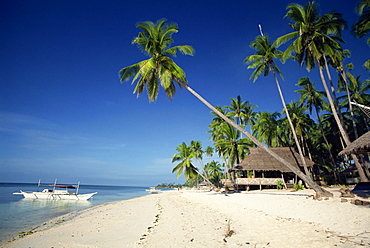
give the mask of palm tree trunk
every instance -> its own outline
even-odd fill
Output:
[[[350,145],[352,143],[351,142],[348,135],[343,126],[341,120],[340,120],[335,107],[329,90],[326,83],[325,76],[324,78],[322,67],[320,66],[320,62],[317,58],[317,62],[321,79],[330,105],[335,119],[336,121],[341,134],[345,142],[346,146]],[[363,169],[356,156],[357,155],[351,154],[352,158],[354,161],[359,174],[360,178],[362,182],[369,182],[369,180],[366,176]]]
[[[207,182],[214,187],[215,187],[209,180],[196,169],[194,169],[198,175],[199,175]]]
[[[334,169],[334,173],[333,174],[336,181],[337,181],[336,169],[336,165],[334,157],[332,153],[331,148],[328,141],[323,128],[322,123],[320,119],[318,108],[315,104],[315,108],[318,121],[321,132],[328,150],[331,161]]]
[[[346,89],[348,101],[351,117],[354,131],[355,137],[356,140],[358,137],[357,125],[356,123],[354,114],[353,109],[351,102],[351,99],[349,90],[347,81],[347,77],[343,69],[341,72],[341,77],[342,77],[346,87]]]
[[[325,190],[315,183],[310,177],[305,174],[298,168],[294,166],[279,156],[274,152],[269,149],[264,145],[260,142],[253,136],[242,128],[236,124],[224,115],[209,103],[202,97],[187,85],[181,82],[179,82],[179,83],[196,97],[203,103],[223,119],[229,124],[234,127],[245,135],[254,143],[280,162],[282,163],[294,173],[298,176],[312,188],[315,192],[319,193],[323,196],[332,196],[333,194]]]
[[[334,100],[335,106],[337,106],[337,112],[342,125],[344,128],[345,130],[344,119],[342,114],[341,114],[338,100],[336,96],[335,88],[333,83],[331,75],[328,64],[326,58],[325,53],[323,56],[325,63],[326,72],[328,76],[329,81]],[[353,112],[351,111],[353,125],[356,139],[358,138],[356,125],[354,119]],[[348,100],[349,100],[350,109],[352,110],[352,107],[350,103],[349,91],[348,89],[346,77],[343,77],[343,74],[342,77],[345,82],[346,87],[347,91]]]
[[[284,109],[286,113],[287,118],[293,134],[298,150],[302,164],[303,164],[304,170],[307,176],[311,175],[310,174],[308,170],[307,165],[305,159],[303,155],[302,149],[299,142],[295,129],[291,120],[289,112],[286,106],[286,104],[280,87],[275,71],[272,70],[274,75],[275,80],[279,93]]]

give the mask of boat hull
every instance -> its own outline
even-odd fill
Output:
[[[93,197],[93,195],[97,194],[97,192],[85,194],[64,193],[42,192],[26,192],[21,190],[20,192],[14,193],[12,194],[19,195],[23,195],[25,199],[26,198],[31,199],[38,199],[57,200],[88,200]]]
[[[150,189],[146,189],[146,191],[152,194],[157,194],[161,192],[161,190],[154,188],[156,187],[151,187]]]

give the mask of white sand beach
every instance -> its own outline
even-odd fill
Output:
[[[246,193],[221,194],[212,192],[168,191],[128,200],[104,204],[82,211],[73,217],[67,215],[42,227],[34,233],[5,244],[2,247],[33,247],[37,248],[82,247],[261,247],[370,247],[370,207],[353,205],[349,202],[341,202],[339,188],[332,188],[335,197],[319,201],[306,197],[315,193],[311,190],[300,191],[295,194],[287,190],[280,191],[274,190],[253,191]]]

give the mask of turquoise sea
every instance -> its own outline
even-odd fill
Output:
[[[5,243],[13,237],[18,235],[21,231],[26,232],[37,226],[41,225],[48,220],[74,211],[86,208],[107,202],[123,200],[142,196],[149,194],[144,190],[148,187],[114,186],[80,185],[79,193],[99,192],[93,198],[87,201],[63,200],[24,199],[22,195],[13,195],[14,192],[19,192],[19,190],[30,191],[37,191],[37,183],[33,184],[27,183],[0,183],[0,244]],[[44,189],[40,186],[40,190]]]

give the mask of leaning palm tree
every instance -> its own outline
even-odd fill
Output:
[[[265,77],[271,72],[273,74],[275,81],[286,115],[293,134],[293,135],[306,175],[310,174],[308,170],[301,146],[298,139],[297,135],[291,120],[279,82],[277,75],[283,76],[282,75],[274,60],[277,59],[281,59],[282,52],[276,49],[274,45],[270,43],[269,37],[265,35],[261,36],[257,36],[255,41],[251,42],[251,47],[256,50],[256,55],[251,55],[245,58],[244,62],[249,64],[248,69],[255,69],[249,78],[253,78],[253,82],[255,82],[263,71]]]
[[[341,31],[346,26],[341,14],[335,12],[331,12],[322,16],[319,15],[318,6],[315,2],[309,2],[304,6],[297,4],[292,4],[287,7],[288,11],[285,17],[290,18],[294,23],[290,25],[294,31],[279,38],[274,42],[277,47],[291,40],[295,39],[287,48],[282,57],[286,60],[294,52],[294,57],[300,66],[305,64],[307,70],[311,70],[317,64],[322,82],[324,88],[333,114],[341,134],[347,146],[351,143],[347,132],[342,121],[339,116],[324,76],[323,69],[326,64],[327,56],[335,54],[335,50],[342,50],[340,43],[339,45]],[[365,182],[369,181],[365,174],[363,169],[356,156],[352,154],[352,157],[355,163],[360,176],[361,180]]]
[[[166,25],[165,20],[161,20],[154,23],[148,21],[137,25],[142,31],[132,42],[138,45],[151,58],[121,69],[119,73],[120,81],[123,82],[128,80],[133,77],[132,83],[137,82],[134,92],[140,95],[146,87],[150,101],[155,101],[157,97],[160,86],[163,87],[168,97],[171,99],[175,93],[175,83],[189,91],[203,103],[228,123],[237,129],[249,138],[254,143],[263,149],[273,157],[282,163],[303,180],[316,191],[324,195],[331,196],[331,193],[321,188],[306,175],[293,165],[288,162],[269,149],[242,128],[233,122],[209,103],[191,88],[188,86],[184,71],[168,56],[174,56],[179,51],[185,54],[193,55],[194,50],[191,46],[185,45],[170,47],[172,41],[172,34],[178,32],[177,24],[172,24]]]

